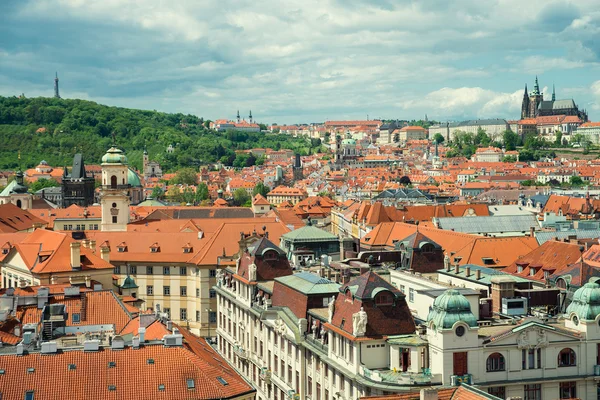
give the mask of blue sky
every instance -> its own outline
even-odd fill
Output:
[[[330,119],[397,118],[461,119],[466,118],[518,118],[525,82],[531,89],[536,74],[548,94],[555,83],[558,98],[574,98],[580,107],[588,109],[591,120],[600,120],[600,10],[597,0],[558,1],[546,0],[422,0],[416,1],[394,0],[258,0],[183,1],[179,0],[10,0],[0,2],[0,95],[52,96],[54,72],[58,70],[62,97],[87,99],[110,105],[195,114],[207,118],[234,118],[237,109],[245,116],[250,109],[257,120],[267,123],[315,122]]]

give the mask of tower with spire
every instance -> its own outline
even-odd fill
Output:
[[[61,98],[59,92],[59,79],[57,73],[58,72],[56,72],[54,80],[54,97],[57,98]]]
[[[555,89],[555,85],[553,84],[552,100],[553,102],[556,101]]]
[[[237,112],[237,123],[239,124],[241,121],[239,110]]]
[[[521,119],[525,119],[528,118],[529,108],[529,95],[528,91],[527,84],[525,84],[524,94],[523,96],[521,114]]]
[[[249,112],[249,123],[253,123],[253,119],[251,109]]]

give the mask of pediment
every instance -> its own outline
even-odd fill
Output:
[[[488,337],[484,339],[484,346],[513,346],[522,349],[540,348],[547,347],[550,343],[557,342],[562,342],[572,340],[579,340],[579,336],[575,332],[571,332],[564,328],[545,324],[538,320],[533,320],[521,324],[509,330]]]

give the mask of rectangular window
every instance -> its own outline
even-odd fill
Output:
[[[187,274],[187,268],[185,267],[180,267],[180,275],[182,276],[186,276]]]
[[[180,311],[180,320],[185,321],[187,318],[187,309],[185,308],[181,308]]]
[[[170,296],[170,286],[164,286],[163,289],[163,295],[166,296]]]
[[[488,393],[492,395],[500,398],[503,399],[506,397],[506,391],[504,386],[495,386],[497,387],[492,387],[488,388]]]
[[[277,376],[278,372],[278,357],[276,354],[274,357],[274,372]]]
[[[180,296],[187,296],[187,286],[180,286]]]
[[[288,383],[291,387],[292,383],[292,379],[293,373],[292,368],[289,364],[288,366]]]
[[[201,314],[199,310],[197,311],[196,312],[196,322],[200,322]]]
[[[400,285],[400,289],[401,293],[405,294],[405,287],[404,285]]]
[[[147,285],[147,294],[148,296],[152,296],[153,294],[153,286],[151,285]]]
[[[211,269],[209,274],[211,278],[212,277],[216,277],[216,269]]]
[[[211,298],[215,298],[216,296],[216,291],[214,289],[210,289],[209,293],[210,297]]]
[[[196,297],[200,297],[200,289],[198,288],[196,288]]]
[[[165,308],[163,309],[164,313],[166,313],[170,318],[170,308]]]
[[[309,396],[312,396],[312,379],[313,378],[309,377],[307,379],[307,391]]]
[[[130,274],[133,275],[137,275],[137,266],[130,266]]]
[[[409,302],[414,302],[414,290],[413,288],[409,288]]]
[[[80,323],[80,314],[78,313],[73,313],[72,316],[72,322],[75,323]]]
[[[541,384],[530,384],[524,386],[524,400],[541,400]]]
[[[112,216],[112,223],[115,223],[116,225],[117,221],[117,216]],[[70,227],[72,226],[70,225],[69,225]]]
[[[570,382],[561,382],[559,386],[559,393],[560,399],[573,399],[577,397],[576,392],[576,384],[575,380]]]
[[[215,311],[209,311],[209,323],[216,323],[217,321],[217,312]]]
[[[114,269],[114,274],[120,274],[121,272],[120,266],[115,266]]]
[[[153,275],[153,267],[149,266],[147,267],[146,268],[146,274],[149,275]]]
[[[163,267],[163,275],[170,275],[170,267]]]

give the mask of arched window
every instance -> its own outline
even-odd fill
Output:
[[[117,178],[114,174],[112,177],[111,175],[111,188],[116,188],[117,186]]]
[[[487,366],[487,372],[504,371],[505,369],[505,359],[503,355],[499,353],[492,353],[487,359],[486,368]]]
[[[575,351],[570,348],[566,348],[562,350],[561,350],[558,355],[558,367],[561,367],[576,366],[576,355]]]
[[[379,293],[376,295],[375,300],[375,304],[380,306],[387,305],[392,305],[393,303],[393,297],[392,293],[385,291],[386,292]]]
[[[434,251],[434,247],[433,244],[430,243],[426,243],[421,246],[421,251],[424,253],[431,253]]]
[[[20,199],[16,201],[16,205],[18,208],[22,208],[22,202]]]

